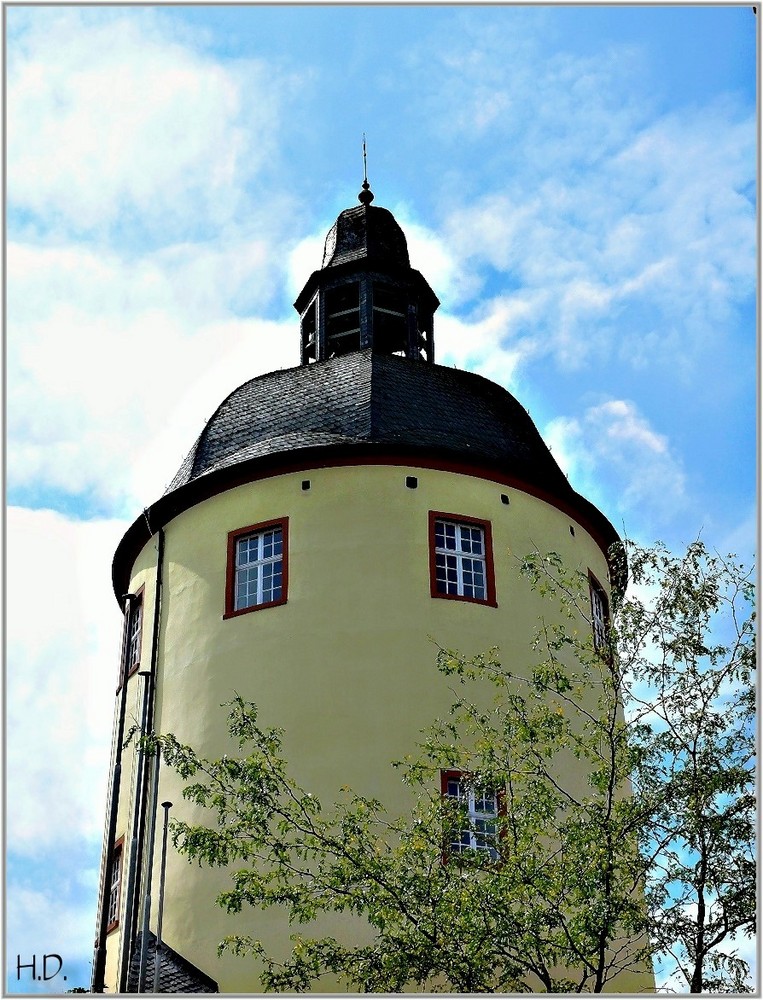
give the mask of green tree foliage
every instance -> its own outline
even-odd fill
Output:
[[[348,790],[327,808],[289,774],[279,730],[260,726],[256,707],[237,696],[229,707],[229,730],[238,752],[212,761],[170,736],[156,738],[166,761],[186,782],[184,797],[210,810],[209,824],[173,822],[173,840],[180,851],[201,864],[228,868],[231,882],[217,902],[232,914],[247,907],[283,909],[296,929],[291,955],[270,956],[259,941],[233,933],[220,948],[259,957],[263,987],[281,991],[307,990],[329,972],[357,991],[539,992],[618,990],[617,975],[640,973],[647,988],[651,954],[672,955],[693,991],[743,988],[746,967],[719,947],[735,932],[752,933],[754,900],[751,754],[753,641],[749,574],[696,543],[677,561],[661,545],[647,551],[629,545],[631,590],[613,603],[610,629],[593,642],[588,579],[565,570],[558,556],[533,554],[522,562],[522,572],[539,597],[538,630],[531,656],[514,671],[494,650],[469,660],[453,650],[438,649],[437,666],[456,685],[450,714],[424,731],[417,754],[395,764],[410,792],[411,810],[402,816],[389,816],[381,803]],[[466,790],[499,790],[501,808],[492,826],[478,830],[462,801],[440,795],[440,773],[448,768],[461,771]],[[308,934],[313,920],[328,911],[361,917],[370,927],[364,946]],[[453,849],[465,829],[478,849]]]
[[[752,936],[755,930],[755,800],[754,796],[755,634],[752,574],[731,557],[722,559],[697,540],[678,558],[661,545],[646,550],[633,546],[629,552],[632,589],[615,616],[618,657],[630,683],[626,705],[632,717],[647,724],[638,730],[642,744],[650,746],[649,763],[634,774],[640,798],[651,802],[651,821],[644,833],[645,848],[655,856],[648,883],[651,931],[659,954],[675,963],[675,982],[693,992],[741,992],[750,988],[747,965],[735,955],[734,936]]]

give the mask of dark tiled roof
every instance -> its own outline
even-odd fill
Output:
[[[473,373],[364,350],[310,365],[266,374],[241,385],[217,409],[169,486],[169,493],[209,473],[259,457],[335,445],[361,445],[438,455],[451,460],[497,464],[507,473],[565,498],[574,494],[524,408],[506,390]]]
[[[364,204],[343,211],[326,237],[322,267],[334,266],[352,261],[365,260],[372,264],[376,262],[383,263],[384,267],[397,266],[408,268],[410,264],[405,235],[389,210]]]
[[[194,994],[219,992],[217,983],[174,950],[163,941],[161,947],[158,992]],[[149,931],[145,973],[140,993],[152,993],[155,972],[156,950],[156,936]],[[131,960],[128,976],[127,993],[138,993],[138,983],[142,934],[138,933],[136,947]]]

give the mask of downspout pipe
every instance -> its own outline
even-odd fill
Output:
[[[132,885],[128,886],[130,915],[130,923],[125,926],[128,948],[121,964],[119,991],[126,992],[131,957],[136,943],[139,914],[141,874],[143,870],[149,787],[149,770],[152,758],[142,749],[136,784],[136,798],[133,829],[136,842],[134,855],[135,863],[130,866]],[[153,729],[159,644],[159,636],[163,583],[165,533],[163,528],[159,528],[157,536],[157,564],[152,627],[151,654],[149,671],[144,673],[145,686],[141,736],[149,735]],[[145,876],[150,881],[150,870]],[[149,513],[144,512],[147,523]]]
[[[126,710],[129,643],[135,609],[135,595],[127,593],[124,597],[125,603],[125,623],[120,661],[120,694],[109,817],[106,839],[105,859],[103,868],[100,907],[98,922],[98,934],[94,959],[92,986],[92,993],[103,993],[105,984],[106,946],[106,938],[108,923],[108,908],[110,877],[113,864],[121,780],[122,760],[122,748]]]
[[[130,846],[128,871],[126,883],[126,905],[124,919],[125,932],[122,937],[122,952],[120,966],[119,992],[126,992],[130,958],[135,944],[134,912],[137,903],[136,895],[140,888],[136,884],[138,845],[142,818],[140,808],[142,797],[142,786],[145,775],[141,757],[141,764],[138,769],[136,781],[131,841]],[[147,721],[151,691],[151,671],[139,671],[138,675],[143,679],[143,692],[140,735],[146,734]]]

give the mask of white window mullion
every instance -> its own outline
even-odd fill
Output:
[[[257,557],[256,561],[257,569],[257,581],[256,604],[263,604],[263,565],[262,561],[263,557],[263,551],[264,535],[259,535],[257,539]]]
[[[463,565],[463,551],[462,526],[457,525],[456,530],[457,582],[458,594],[463,596],[464,592]]]
[[[468,817],[469,825],[470,849],[477,850],[476,829],[476,815],[475,792],[473,788],[468,788]]]

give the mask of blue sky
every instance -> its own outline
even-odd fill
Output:
[[[251,376],[298,362],[297,292],[319,262],[323,238],[339,211],[355,203],[362,176],[361,136],[367,134],[369,177],[377,202],[395,212],[407,235],[412,258],[442,300],[435,327],[437,361],[475,370],[503,384],[526,405],[574,487],[600,506],[618,529],[643,542],[661,538],[676,548],[695,537],[752,561],[756,542],[756,201],[755,18],[750,7],[272,6],[6,7],[7,29],[7,931],[8,989],[31,989],[15,958],[57,952],[66,960],[61,976],[35,989],[50,992],[89,982],[120,620],[110,586],[110,555],[129,522],[164,490],[204,423],[227,392]]]

